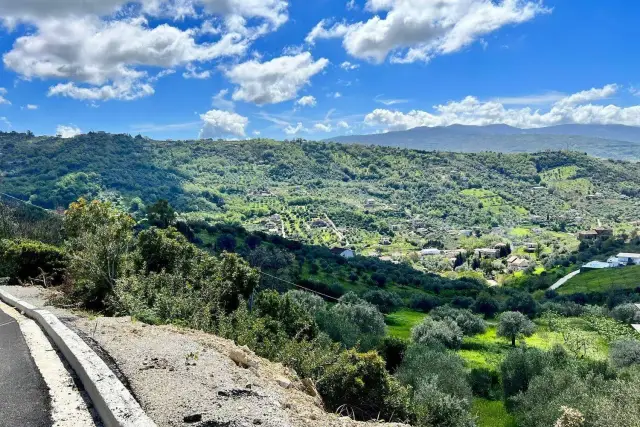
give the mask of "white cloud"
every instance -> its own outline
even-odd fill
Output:
[[[347,10],[353,10],[357,8],[356,1],[354,0],[349,0],[346,5]]]
[[[130,82],[126,81],[121,83],[116,83],[112,85],[107,85],[96,87],[80,87],[73,83],[59,84],[49,88],[48,96],[63,96],[78,100],[101,101],[116,100],[130,101],[152,95],[155,93],[154,87],[146,83]]]
[[[315,130],[328,133],[332,131],[332,127],[328,124],[318,123],[314,125],[314,130]]]
[[[4,124],[8,130],[9,129],[12,127],[12,123],[9,121],[7,117],[2,116],[1,118],[0,116],[0,122],[4,123]]]
[[[212,105],[217,108],[223,110],[233,111],[235,107],[235,103],[233,101],[226,99],[227,94],[228,96],[229,90],[227,89],[222,89],[213,97],[212,101]]]
[[[381,97],[384,95],[379,95],[374,98],[375,103],[376,102],[381,103],[387,106],[388,106],[405,103],[409,102],[409,100],[405,99],[385,99]]]
[[[328,96],[333,98],[337,99],[342,97],[342,94],[339,92],[332,92],[334,93],[329,93]]]
[[[0,87],[0,104],[12,105],[11,104],[11,102],[5,98],[8,92],[6,88],[2,87]]]
[[[301,132],[305,132],[308,130],[304,128],[304,127],[301,122],[298,122],[296,126],[294,128],[290,125],[284,128],[284,132],[288,135],[293,135],[297,134]]]
[[[320,21],[308,35],[306,41],[311,44],[317,39],[343,37],[343,45],[349,54],[355,57],[378,63],[382,62],[391,54],[391,62],[406,63],[421,61],[428,61],[434,56],[456,52],[486,35],[507,25],[523,23],[532,19],[539,14],[550,13],[550,9],[544,7],[541,1],[513,0],[494,1],[490,0],[367,0],[366,9],[376,14],[367,21],[350,24],[335,24],[329,28],[326,20]]]
[[[154,93],[146,88],[172,68],[185,65],[184,78],[210,78],[211,72],[198,69],[199,64],[226,57],[245,55],[253,42],[259,37],[277,28],[288,20],[287,2],[282,0],[26,0],[18,2],[11,0],[0,0],[0,17],[8,26],[23,21],[31,25],[29,32],[15,40],[13,48],[2,57],[5,67],[15,72],[23,79],[54,79],[66,81],[50,89],[50,94],[62,93],[80,99],[115,99],[103,93],[123,93],[126,100]],[[187,16],[201,18],[205,23],[199,28],[182,29],[166,23],[156,24],[156,17],[181,19]],[[217,40],[204,42],[196,41],[201,35],[216,36]],[[162,69],[156,76],[149,76],[149,67]]]
[[[56,131],[56,135],[60,136],[60,137],[65,139],[70,138],[72,138],[78,135],[82,134],[82,132],[80,128],[74,126],[58,125]]]
[[[256,136],[260,136],[261,134],[261,132],[256,130],[257,131],[253,131],[253,134]]]
[[[249,122],[248,118],[235,113],[219,110],[211,110],[206,113],[199,116],[205,122],[200,132],[199,139],[223,137],[231,135],[239,137],[245,137],[245,129]]]
[[[350,128],[349,124],[345,121],[339,121],[337,124],[338,127],[344,129],[348,129]]]
[[[317,104],[316,98],[313,96],[304,96],[302,97],[296,101],[296,105],[305,106],[315,107]]]
[[[183,73],[183,77],[187,79],[206,79],[210,78],[211,74],[210,70],[199,71],[197,67],[192,64],[187,64],[186,69],[187,70]]]
[[[304,52],[306,46],[302,45],[290,45],[285,47],[284,47],[282,51],[283,55],[289,56],[293,56],[298,55]]]
[[[337,38],[345,36],[349,30],[349,26],[343,23],[336,23],[332,26],[328,28],[324,28],[329,24],[328,20],[323,19],[313,28],[305,38],[305,42],[311,45],[315,43],[316,39],[322,39]]]
[[[233,94],[233,99],[256,103],[257,105],[272,104],[294,99],[301,88],[309,83],[311,77],[322,71],[328,65],[328,60],[324,58],[314,61],[310,53],[306,52],[295,56],[284,56],[261,63],[255,60],[239,64],[226,71],[226,76],[234,83],[238,85]]]
[[[390,130],[404,130],[421,126],[448,126],[454,124],[483,126],[493,124],[505,124],[520,128],[534,128],[565,124],[619,124],[633,126],[640,126],[640,106],[620,107],[612,104],[606,105],[592,104],[591,102],[605,99],[615,94],[618,89],[618,85],[608,85],[602,88],[596,88],[567,96],[559,100],[545,112],[528,107],[520,108],[508,108],[496,101],[481,102],[477,98],[469,96],[460,101],[453,101],[443,105],[434,106],[434,113],[418,110],[414,110],[407,113],[382,109],[376,109],[365,117],[365,123],[372,126],[383,126]]]
[[[339,66],[343,69],[348,71],[357,69],[360,66],[357,64],[352,64],[352,63],[348,61],[345,61]]]
[[[32,110],[36,110],[40,107],[38,105],[30,104],[25,105],[27,106],[22,107],[22,109]]]

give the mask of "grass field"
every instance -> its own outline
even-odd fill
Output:
[[[477,398],[473,402],[472,412],[477,418],[477,427],[517,427],[514,418],[507,412],[503,402],[501,400],[495,401]]]
[[[587,271],[580,273],[558,289],[558,294],[568,294],[598,292],[606,292],[613,289],[632,289],[640,286],[640,266],[628,266],[630,267],[615,268]]]
[[[421,322],[426,316],[426,314],[408,309],[404,309],[385,316],[385,319],[388,326],[388,331],[390,335],[406,339],[410,338],[411,328]]]

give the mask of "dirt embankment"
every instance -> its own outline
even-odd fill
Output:
[[[56,315],[88,341],[92,341],[104,350],[111,363],[116,365],[143,408],[160,427],[190,426],[201,427],[237,427],[254,426],[277,427],[400,427],[402,424],[363,423],[325,412],[312,384],[296,377],[295,373],[283,366],[258,357],[247,349],[236,346],[232,341],[198,331],[181,329],[171,326],[151,326],[125,318],[90,318],[71,313],[65,310],[55,309]],[[39,306],[45,305],[39,290],[22,288],[6,289],[10,292]]]

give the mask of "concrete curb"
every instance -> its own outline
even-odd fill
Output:
[[[58,318],[48,311],[39,309],[26,302],[19,300],[7,292],[0,290],[0,299],[7,304],[17,308],[40,325],[62,353],[81,381],[92,401],[105,427],[156,427],[155,423],[148,417],[130,393],[97,354],[77,335],[62,323]]]

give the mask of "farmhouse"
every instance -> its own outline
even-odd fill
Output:
[[[508,259],[508,264],[510,272],[511,271],[523,271],[530,267],[530,261],[524,258],[516,257],[517,256],[513,256]]]
[[[536,251],[538,248],[538,244],[534,242],[526,242],[525,244],[524,242],[525,251],[528,252],[532,253]]]
[[[335,247],[331,249],[332,253],[340,256],[347,259],[353,258],[355,257],[355,253],[353,250],[346,248]]]
[[[476,249],[474,250],[474,254],[482,258],[490,258],[495,259],[499,257],[499,253],[500,253],[499,249],[487,248],[479,248],[481,249]]]
[[[595,239],[599,236],[597,232],[593,230],[588,230],[590,231],[583,231],[578,233],[578,239],[581,240],[588,240]]]
[[[373,199],[367,199],[364,206],[367,207],[374,207],[375,205],[375,200]]]
[[[593,230],[597,233],[598,237],[609,237],[613,235],[613,229],[606,227],[598,227]]]
[[[420,251],[420,255],[423,256],[433,256],[440,255],[441,253],[441,251],[435,248],[428,248]]]
[[[636,265],[640,265],[640,254],[638,253],[619,253],[616,257],[621,264],[626,265],[632,263]]]

